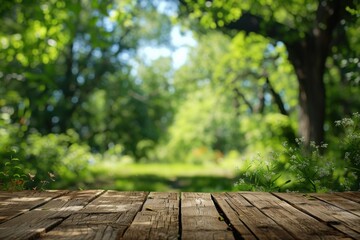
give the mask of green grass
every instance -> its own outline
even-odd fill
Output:
[[[110,189],[126,191],[196,191],[203,192],[226,191],[231,191],[235,182],[235,166],[230,167],[228,163],[219,165],[213,164],[200,165],[184,164],[146,164],[142,163],[136,164],[135,163],[127,164],[112,162],[104,162],[91,166],[90,171],[92,177],[84,184],[80,188],[93,189]]]

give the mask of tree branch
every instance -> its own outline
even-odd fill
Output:
[[[297,39],[299,35],[298,31],[278,22],[274,21],[268,21],[263,18],[259,16],[254,15],[248,12],[244,12],[241,17],[237,20],[225,25],[225,29],[231,30],[244,31],[248,33],[252,32],[260,34],[266,37],[269,37],[273,39],[278,40],[285,42],[289,41],[290,43],[293,39]],[[285,35],[287,39],[283,39]]]
[[[266,83],[268,86],[271,93],[273,97],[275,102],[279,109],[281,114],[288,116],[289,116],[289,114],[287,110],[286,111],[285,106],[280,95],[275,91],[271,83],[270,82],[269,77],[266,77]]]
[[[261,89],[261,90],[258,94],[259,103],[256,107],[256,108],[255,112],[263,114],[265,109],[265,93],[267,88],[267,84],[264,84]]]
[[[239,97],[241,97],[245,103],[248,107],[251,113],[253,113],[253,108],[250,102],[245,98],[244,94],[240,92],[238,88],[234,87],[236,88],[233,88],[234,93]]]

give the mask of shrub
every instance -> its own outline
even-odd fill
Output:
[[[283,173],[284,164],[278,161],[278,154],[274,152],[269,154],[268,158],[266,158],[260,154],[256,154],[258,155],[250,161],[245,160],[240,168],[240,176],[239,180],[235,184],[236,190],[247,191],[281,191],[284,186],[291,182],[291,180],[285,180],[286,177]]]
[[[344,160],[345,166],[344,171],[344,175],[343,179],[344,183],[350,184],[347,188],[349,190],[360,190],[360,114],[355,112],[351,118],[345,118],[341,120],[335,122],[335,126],[342,128],[344,132],[344,136],[342,136],[338,146],[339,146],[340,157],[339,158]]]
[[[5,161],[1,163],[0,180],[0,190],[8,190],[12,191],[17,190],[23,190],[25,184],[28,179],[28,178],[23,168],[23,166],[19,159],[15,157],[11,156],[10,159],[6,159]],[[12,153],[16,155],[16,152],[13,148]]]
[[[240,179],[234,186],[238,190],[282,191],[286,190],[306,192],[339,191],[348,190],[359,190],[360,186],[359,178],[360,172],[360,127],[359,129],[360,115],[355,112],[351,118],[345,118],[335,122],[336,126],[342,127],[344,131],[344,135],[340,137],[341,141],[335,146],[329,149],[327,144],[316,145],[312,142],[309,147],[305,145],[303,139],[295,139],[296,144],[283,144],[284,150],[279,153],[273,152],[267,158],[259,156],[253,160],[245,162],[240,169]]]
[[[330,159],[324,156],[322,153],[327,147],[327,144],[317,145],[313,142],[310,143],[310,146],[306,146],[303,139],[296,139],[297,146],[293,147],[290,147],[284,144],[285,151],[284,152],[288,162],[288,166],[287,170],[292,174],[294,185],[295,183],[294,189],[302,191],[311,192],[326,191],[331,189],[332,178],[334,170],[334,162]]]
[[[88,172],[88,165],[92,157],[89,146],[80,144],[78,136],[73,130],[68,130],[66,134],[47,134],[49,135],[32,134],[28,137],[24,152],[24,156],[27,161],[27,166],[29,170],[35,177],[33,185],[39,184],[40,183],[52,176],[46,183],[49,183],[49,187],[55,187],[60,188],[69,186],[78,187],[78,183],[79,179],[84,180],[86,179]],[[57,182],[53,182],[54,178],[56,178]]]

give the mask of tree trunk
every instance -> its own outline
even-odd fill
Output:
[[[324,141],[324,131],[323,127],[325,119],[325,87],[323,81],[323,75],[315,71],[307,72],[307,76],[303,78],[299,78],[299,103],[300,107],[299,116],[299,131],[300,135],[304,138],[306,144],[309,145],[310,141],[314,141],[317,145]],[[311,67],[310,63],[306,63],[305,69],[309,69]]]
[[[324,76],[326,59],[329,54],[330,47],[334,31],[342,19],[349,15],[345,8],[349,7],[355,10],[355,1],[349,0],[323,0],[318,2],[318,7],[316,11],[313,24],[309,25],[309,31],[301,33],[296,29],[278,22],[265,20],[262,16],[258,16],[251,13],[251,11],[244,12],[240,18],[226,25],[223,29],[249,32],[253,32],[283,42],[287,47],[289,59],[293,66],[297,76],[299,84],[299,103],[300,107],[299,124],[299,131],[301,136],[304,137],[305,144],[309,145],[311,140],[318,144],[324,141],[324,131],[323,127],[325,119],[325,88],[323,76]],[[304,34],[306,37],[299,37]]]
[[[289,58],[295,69],[299,84],[299,105],[300,109],[299,114],[299,133],[304,139],[306,145],[309,145],[312,140],[317,144],[324,142],[324,130],[323,128],[325,119],[326,99],[325,87],[323,78],[325,69],[325,62],[328,55],[328,46],[320,45],[325,39],[319,39],[315,36],[311,36],[299,44],[289,45],[287,47],[289,54]]]

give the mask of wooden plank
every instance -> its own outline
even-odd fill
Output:
[[[348,192],[334,193],[340,196],[348,199],[355,202],[360,203],[360,191],[355,191],[357,192]]]
[[[320,193],[316,194],[311,194],[311,196],[338,207],[348,211],[360,217],[360,203],[355,202],[336,194],[332,193]]]
[[[231,231],[224,232],[222,231],[214,231],[208,230],[206,231],[183,231],[182,234],[181,239],[186,240],[228,240],[232,240],[235,238],[234,237]]]
[[[86,225],[85,224],[81,225],[65,226],[61,228],[56,228],[40,238],[41,239],[53,239],[60,240],[64,239],[85,240],[100,240],[107,239],[105,240],[115,239],[119,239],[118,233],[124,231],[125,226],[115,226],[112,224],[104,224]]]
[[[182,239],[235,239],[233,234],[231,230],[227,224],[223,220],[221,216],[217,210],[211,197],[211,193],[181,193],[181,220],[182,230],[181,235]]]
[[[1,191],[0,194],[0,223],[7,221],[30,210],[51,200],[61,195],[66,193],[68,191],[29,191],[9,192],[5,192]]]
[[[360,218],[357,216],[343,209],[319,200],[312,196],[301,194],[297,194],[273,193],[278,197],[286,201],[298,209],[308,214],[334,228],[356,239],[360,239]],[[316,195],[315,193],[310,195]]]
[[[122,239],[141,239],[178,239],[179,235],[179,193],[163,193],[153,192],[149,194],[149,195],[140,212],[138,212],[134,220],[129,227],[125,233]]]
[[[128,210],[130,206],[131,207],[139,206],[141,207],[145,200],[148,194],[147,192],[126,192],[112,191],[108,191],[100,197],[96,199],[92,202],[85,208],[80,212],[87,213],[109,213],[120,212],[124,210]]]
[[[229,219],[232,226],[239,234],[244,239],[295,239],[287,232],[273,220],[260,211],[260,210],[250,203],[245,199],[238,193],[218,193],[213,195],[215,201],[219,206],[224,213],[226,218]]]
[[[29,191],[0,191],[0,203],[10,198],[12,198],[16,197],[23,196],[26,194],[24,193]]]
[[[0,225],[0,239],[21,239],[38,238],[40,234],[53,228],[60,223],[74,212],[78,211],[82,208],[103,191],[78,191],[76,192],[71,192],[54,199],[45,204],[1,224]]]
[[[38,192],[34,191],[0,192],[0,239],[27,239],[31,238],[52,239],[190,239],[294,239],[360,239],[360,200],[359,192],[351,192],[326,194],[264,193],[249,192],[229,193],[181,193],[182,202],[179,202],[179,193],[162,193],[99,191],[58,191]],[[228,220],[230,227],[226,224]]]
[[[335,239],[344,238],[345,240],[345,235],[341,233],[321,222],[320,222],[307,214],[295,208],[286,202],[268,193],[253,192],[255,193],[241,193],[241,195],[260,210],[266,215],[274,220],[274,221],[288,232],[295,238],[300,239]]]
[[[40,239],[119,239],[130,225],[136,214],[141,208],[148,193],[142,192],[126,192],[108,191],[97,198],[81,210],[73,214],[54,229],[47,233],[42,235]]]

